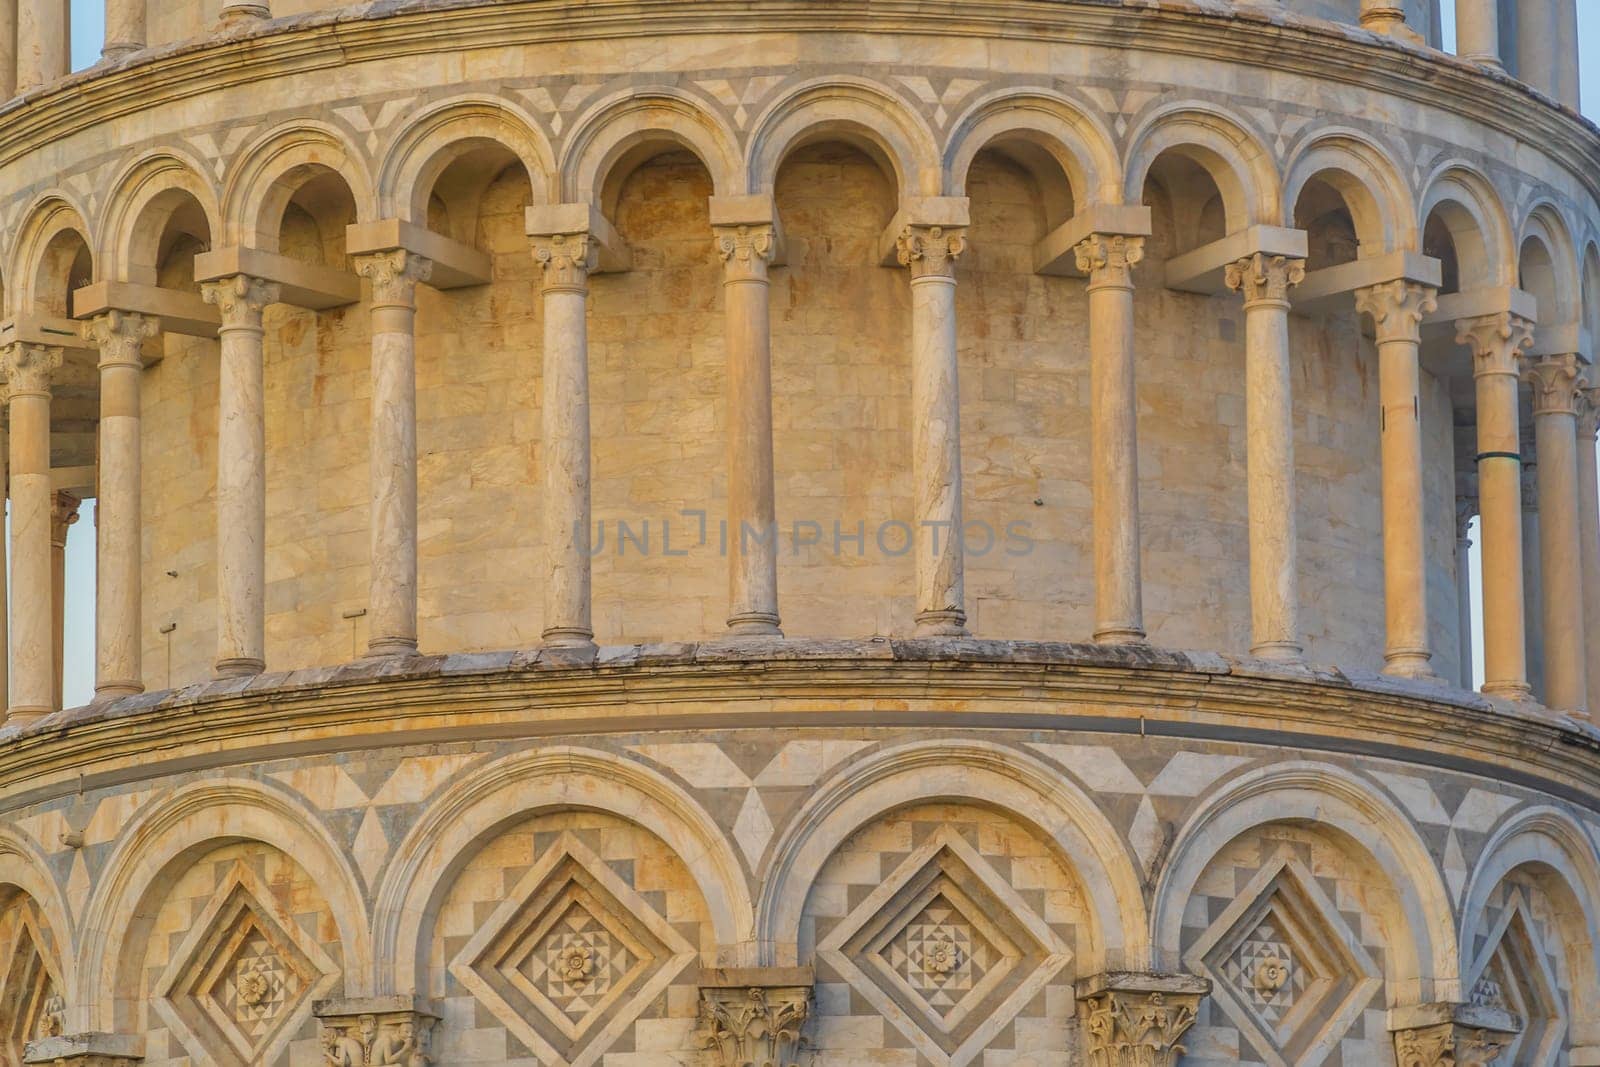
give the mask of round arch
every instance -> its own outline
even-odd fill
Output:
[[[393,973],[377,976],[399,990],[419,988],[427,922],[462,868],[483,842],[515,821],[550,810],[584,809],[608,812],[649,830],[674,850],[690,870],[707,905],[723,957],[747,951],[752,935],[752,907],[742,870],[729,842],[708,814],[688,794],[656,772],[636,762],[602,751],[568,747],[555,747],[511,755],[473,771],[444,790],[395,851],[375,898],[375,945],[377,956]]]
[[[11,269],[5,275],[13,281],[8,294],[12,314],[32,311],[42,302],[58,297],[64,301],[71,278],[60,278],[62,293],[53,292],[54,283],[46,281],[45,276],[53,268],[65,270],[72,265],[51,262],[55,255],[68,250],[74,236],[91,257],[98,244],[80,205],[64,190],[52,190],[40,195],[22,214],[10,259]]]
[[[165,226],[187,201],[197,205],[213,238],[221,233],[221,211],[216,188],[203,177],[204,169],[194,158],[174,149],[164,148],[135,159],[120,172],[111,187],[101,254],[102,273],[110,279],[155,285],[160,242]]]
[[[77,979],[75,941],[76,933],[66,901],[49,872],[45,857],[35,844],[23,835],[8,828],[0,827],[0,886],[10,885],[30,898],[42,913],[56,943],[57,958],[50,961],[58,968],[63,994],[76,989]],[[68,1005],[69,1012],[77,1009],[79,1005],[75,1002]]]
[[[371,221],[375,206],[374,185],[366,166],[340,130],[326,123],[299,121],[277,127],[260,137],[242,154],[226,181],[223,202],[224,230],[227,242],[277,252],[280,226],[289,203],[307,177],[320,169],[338,174],[354,199],[357,221]]]
[[[1590,346],[1600,345],[1600,240],[1590,240],[1585,247],[1582,263],[1581,286],[1583,314],[1581,320],[1584,329],[1588,331]]]
[[[1042,89],[1000,91],[983,97],[955,121],[944,155],[944,195],[965,196],[968,175],[975,156],[986,147],[1011,140],[1030,143],[1049,155],[1065,174],[1074,204],[1096,203],[1117,204],[1123,202],[1120,168],[1110,131],[1092,114],[1064,96]]]
[[[1149,957],[1144,896],[1136,862],[1117,832],[1091,798],[1046,765],[1011,748],[974,741],[926,741],[889,748],[845,767],[819,786],[772,847],[757,905],[757,936],[767,963],[795,963],[803,905],[822,866],[848,837],[874,819],[910,804],[944,800],[968,801],[1019,818],[1051,840],[1082,883],[1093,919],[1093,952],[1080,963],[1084,974],[1109,969],[1141,969]]]
[[[676,88],[650,87],[614,95],[599,102],[575,123],[559,163],[560,186],[563,201],[596,204],[610,217],[623,177],[665,144],[685,148],[697,156],[711,176],[715,196],[742,193],[735,135],[705,103]]]
[[[1285,217],[1292,221],[1295,209],[1309,182],[1319,179],[1338,192],[1351,214],[1364,254],[1418,248],[1418,228],[1409,193],[1392,157],[1376,141],[1351,128],[1320,129],[1290,151],[1283,194]]]
[[[1207,105],[1190,101],[1171,103],[1146,117],[1130,138],[1124,169],[1124,203],[1142,203],[1144,187],[1152,166],[1165,153],[1172,150],[1189,158],[1209,174],[1222,196],[1228,232],[1235,232],[1253,224],[1281,225],[1283,216],[1277,169],[1261,138],[1240,119]]]
[[[85,908],[84,928],[100,934],[86,945],[76,990],[80,1005],[88,1009],[91,1030],[115,1031],[119,976],[124,960],[129,922],[164,874],[202,850],[241,841],[260,842],[291,856],[316,883],[336,920],[344,956],[344,981],[346,996],[364,996],[371,991],[372,951],[360,879],[331,835],[313,813],[283,791],[252,780],[226,779],[196,783],[178,790],[146,811],[120,833],[103,868],[106,873]]]
[[[939,196],[943,188],[941,155],[933,134],[911,105],[884,86],[861,79],[833,78],[805,82],[769,106],[755,121],[745,156],[745,172],[750,192],[772,192],[781,164],[795,149],[819,140],[841,140],[866,150],[894,181],[901,201],[917,196]]]
[[[428,196],[445,169],[477,145],[491,144],[501,147],[519,160],[527,173],[535,203],[548,202],[557,167],[548,139],[530,114],[502,97],[474,94],[446,99],[423,111],[397,135],[380,168],[377,186],[380,214],[425,226],[427,221]]]
[[[1397,972],[1387,976],[1390,989],[1417,1002],[1451,998],[1461,979],[1451,899],[1427,847],[1403,813],[1381,794],[1378,787],[1340,768],[1312,762],[1292,762],[1250,771],[1212,791],[1179,831],[1155,889],[1152,930],[1157,966],[1176,970],[1180,962],[1184,908],[1197,882],[1219,850],[1249,830],[1276,823],[1304,823],[1335,831],[1365,851],[1383,871],[1401,903],[1409,940],[1401,937],[1390,944]]]
[[[1517,251],[1519,279],[1522,288],[1542,295],[1539,320],[1545,327],[1579,322],[1582,308],[1580,270],[1577,251],[1569,229],[1556,205],[1548,200],[1541,200],[1530,207],[1518,229]],[[1530,242],[1538,242],[1548,257],[1548,276],[1531,285],[1519,276],[1527,267],[1524,256]],[[1546,299],[1554,302],[1552,307],[1544,306]]]
[[[1449,234],[1455,251],[1462,290],[1491,286],[1515,284],[1516,268],[1512,231],[1502,198],[1491,181],[1480,171],[1465,162],[1453,159],[1438,166],[1424,184],[1419,204],[1418,221],[1424,228],[1436,212]]]

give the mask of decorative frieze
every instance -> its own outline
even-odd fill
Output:
[[[1180,1040],[1195,1022],[1200,1002],[1212,985],[1205,978],[1184,974],[1109,972],[1078,981],[1077,988],[1078,1011],[1087,1067],[1175,1067],[1184,1050]]]
[[[897,256],[899,264],[910,268],[913,279],[929,277],[953,278],[955,260],[966,251],[967,239],[963,228],[909,225],[902,231],[897,240]]]
[[[324,1061],[331,1067],[425,1067],[438,1062],[432,1053],[432,1036],[439,1017],[417,998],[400,996],[317,1001],[313,1010],[320,1023]]]
[[[703,979],[700,993],[701,1045],[713,1052],[718,1067],[793,1067],[799,1060],[803,1028],[810,1015],[813,975],[801,967],[712,971]]]
[[[1288,291],[1304,280],[1306,272],[1305,260],[1257,253],[1229,264],[1225,269],[1225,282],[1228,288],[1243,295],[1245,308],[1261,304],[1288,306]]]

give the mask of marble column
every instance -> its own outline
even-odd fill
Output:
[[[1456,0],[1457,56],[1474,62],[1498,68],[1502,66],[1499,35],[1499,0]]]
[[[1557,50],[1554,59],[1553,94],[1558,101],[1575,111],[1580,108],[1581,86],[1580,37],[1577,16],[1577,0],[1554,0],[1555,8]]]
[[[59,710],[63,705],[65,577],[65,550],[69,531],[80,519],[81,499],[72,493],[58,491],[53,493],[52,504],[50,542],[51,546],[52,634],[52,664],[53,706]]]
[[[1538,479],[1538,453],[1532,420],[1519,420],[1519,450],[1522,460],[1519,486],[1521,510],[1522,582],[1524,609],[1524,650],[1527,678],[1533,697],[1539,701],[1545,698],[1543,597]]]
[[[1575,354],[1540,356],[1526,361],[1526,376],[1532,388],[1534,427],[1537,441],[1540,550],[1544,648],[1545,704],[1554,709],[1583,713],[1587,712],[1586,639],[1579,505],[1579,464],[1577,454],[1577,399],[1584,384],[1584,367]]]
[[[1407,24],[1404,6],[1401,0],[1361,0],[1360,23],[1363,28],[1372,32],[1419,44],[1424,42],[1423,35]]]
[[[220,16],[220,24],[223,29],[243,29],[271,17],[270,6],[267,0],[223,0]]]
[[[54,710],[53,627],[54,602],[51,557],[51,531],[54,500],[50,472],[50,405],[52,373],[63,365],[63,349],[16,342],[4,351],[4,365],[9,389],[11,528],[10,639],[10,700],[7,722],[26,724]]]
[[[6,710],[10,703],[9,680],[10,669],[9,612],[6,607],[8,603],[8,569],[0,560],[0,725],[6,721]],[[5,514],[9,482],[9,423],[0,426],[0,516]],[[0,406],[9,409],[8,388],[0,383]]]
[[[1532,692],[1527,680],[1522,561],[1521,482],[1518,395],[1518,356],[1532,344],[1532,324],[1520,316],[1508,312],[1457,321],[1457,343],[1470,346],[1473,356],[1476,397],[1477,437],[1485,678],[1483,693],[1510,699],[1528,699]]]
[[[69,70],[67,7],[53,0],[18,0],[16,24],[16,92],[24,92],[64,77]]]
[[[1144,237],[1095,233],[1074,248],[1078,270],[1088,275],[1091,406],[1091,478],[1096,600],[1094,641],[1107,644],[1143,643],[1145,639],[1142,606],[1137,440],[1138,405],[1135,367],[1132,268],[1144,258]]]
[[[218,652],[215,670],[219,677],[254,675],[265,669],[264,601],[265,591],[265,523],[264,308],[280,298],[278,285],[241,274],[203,284],[203,299],[217,306],[221,315],[217,497],[218,585]]]
[[[96,587],[96,699],[109,699],[143,692],[141,656],[141,545],[142,541],[140,392],[143,369],[141,345],[159,331],[158,320],[113,310],[90,321],[85,332],[98,348],[101,389],[98,464]]]
[[[1558,25],[1555,0],[1515,0],[1514,13],[1516,20],[1516,77],[1553,99],[1557,95],[1558,71],[1562,49],[1557,37]]]
[[[1357,311],[1370,315],[1375,323],[1379,362],[1380,442],[1382,466],[1382,502],[1386,622],[1385,673],[1411,678],[1433,678],[1428,626],[1419,353],[1421,320],[1437,307],[1435,289],[1398,279],[1356,292]]]
[[[0,0],[0,102],[15,96],[17,88],[17,59],[18,0]]]
[[[1295,494],[1294,432],[1288,328],[1289,290],[1305,278],[1305,261],[1257,254],[1227,266],[1226,285],[1243,295],[1246,318],[1246,359],[1247,491],[1252,617],[1252,654],[1267,659],[1298,660],[1303,652],[1299,634]]]
[[[965,229],[914,225],[906,227],[898,239],[898,262],[909,268],[911,279],[911,352],[914,509],[914,546],[917,581],[916,636],[960,636],[965,634],[962,528],[962,492],[954,266],[966,247]]]
[[[591,535],[590,432],[586,318],[589,276],[598,266],[599,244],[590,234],[582,233],[532,236],[534,258],[542,273],[544,332],[542,420],[544,464],[543,483],[545,622],[542,640],[552,647],[593,648],[590,545]]]
[[[776,246],[773,226],[718,226],[714,233],[716,250],[724,265],[724,311],[727,364],[729,504],[728,523],[729,579],[729,632],[739,635],[780,635],[777,587],[777,545],[774,489],[768,268]]]
[[[355,270],[370,281],[371,357],[371,410],[369,440],[370,553],[368,654],[374,656],[410,655],[417,650],[418,545],[417,428],[415,377],[415,287],[431,275],[432,261],[401,249],[356,258]]]
[[[145,48],[147,41],[147,0],[106,0],[103,57],[109,60],[117,59]]]
[[[1585,616],[1585,672],[1587,683],[1587,708],[1592,719],[1600,718],[1600,487],[1597,483],[1596,436],[1600,415],[1600,390],[1590,388],[1580,394],[1576,424],[1576,444],[1578,479],[1578,505],[1580,525],[1580,554],[1583,577],[1583,600]]]
[[[1456,512],[1455,570],[1458,646],[1458,681],[1462,689],[1473,689],[1474,671],[1474,644],[1471,605],[1470,550],[1473,543],[1469,535],[1470,524],[1477,511],[1477,502],[1473,499],[1457,497],[1455,503]]]

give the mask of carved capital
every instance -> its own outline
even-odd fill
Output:
[[[265,307],[280,300],[281,288],[278,284],[244,275],[235,275],[202,284],[202,296],[205,301],[218,307],[222,321],[221,330],[249,329],[259,331],[262,327],[262,318]]]
[[[1582,442],[1593,442],[1600,431],[1600,388],[1586,387],[1579,390],[1577,402],[1577,432]],[[1589,376],[1595,376],[1592,369]]]
[[[1145,237],[1137,236],[1092,234],[1073,248],[1077,269],[1088,276],[1090,290],[1105,287],[1132,288],[1131,268],[1143,260],[1145,252]]]
[[[717,226],[713,228],[715,245],[718,254],[725,266],[726,281],[763,281],[767,279],[769,265],[776,251],[776,236],[774,226],[766,225]]]
[[[1306,272],[1304,260],[1258,253],[1241,259],[1225,267],[1225,282],[1228,288],[1243,294],[1245,308],[1259,305],[1276,305],[1287,307],[1289,290],[1304,280]]]
[[[352,260],[357,273],[371,282],[371,306],[376,307],[393,307],[414,308],[416,286],[430,278],[433,265],[431,260],[403,249],[396,249],[357,257]]]
[[[774,974],[769,977],[782,984],[753,984],[753,980],[763,978],[762,972],[723,972],[731,984],[705,985],[700,990],[700,1038],[702,1046],[712,1051],[718,1067],[768,1067],[792,1067],[798,1062],[802,1029],[810,1014],[812,988],[809,974],[789,973]],[[736,981],[742,977],[752,980],[752,985]]]
[[[419,1000],[405,996],[320,1001],[312,1008],[319,1021],[324,1063],[332,1067],[428,1067],[437,1062],[431,1051],[433,1032],[439,1017]]]
[[[129,366],[143,368],[140,350],[145,341],[157,335],[160,329],[159,319],[135,313],[111,310],[92,319],[84,325],[83,332],[86,339],[94,343],[100,352],[99,367]]]
[[[1206,980],[1188,975],[1167,975],[1120,973],[1095,976],[1078,982],[1077,1003],[1082,1036],[1088,1067],[1175,1067],[1184,1050],[1180,1039],[1195,1022],[1199,1004],[1211,986]]]
[[[76,495],[65,491],[56,491],[52,497],[51,530],[52,545],[57,548],[64,548],[68,529],[79,521],[81,501]]]
[[[1355,294],[1357,311],[1371,316],[1374,322],[1378,342],[1405,341],[1420,343],[1420,328],[1423,318],[1437,309],[1437,292],[1434,288],[1402,279],[1398,279],[1358,290]]]
[[[62,367],[64,360],[64,349],[23,342],[16,342],[5,349],[2,357],[9,398],[13,399],[30,396],[48,398],[50,394],[51,376]]]
[[[908,225],[897,238],[897,256],[899,264],[909,267],[914,280],[929,277],[953,278],[955,261],[967,248],[967,239],[963,228]]]
[[[1526,357],[1522,360],[1523,379],[1531,386],[1533,415],[1565,414],[1577,416],[1578,410],[1578,397],[1587,385],[1584,366],[1575,354]]]
[[[1456,540],[1470,545],[1468,530],[1472,519],[1478,515],[1480,507],[1477,497],[1456,496],[1455,504]]]
[[[1533,345],[1533,323],[1511,311],[1456,321],[1456,342],[1468,346],[1472,351],[1475,377],[1497,374],[1517,376],[1519,356]]]
[[[143,1059],[141,1039],[135,1036],[94,1032],[65,1035],[58,1032],[43,1036],[24,1045],[23,1064],[46,1064],[52,1067],[135,1067]]]
[[[1396,1031],[1394,1035],[1397,1067],[1491,1067],[1510,1042],[1512,1034],[1484,1028],[1475,1028],[1452,1021],[1433,1025]]]
[[[542,273],[542,287],[545,292],[560,291],[587,292],[589,275],[599,267],[599,243],[588,233],[535,236],[531,237],[534,258]]]

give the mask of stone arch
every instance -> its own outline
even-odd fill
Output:
[[[1591,347],[1600,345],[1600,240],[1591,239],[1586,246],[1581,264],[1582,324],[1588,334]]]
[[[1292,222],[1296,206],[1310,181],[1321,180],[1339,193],[1352,217],[1364,256],[1418,247],[1418,234],[1410,196],[1393,157],[1375,140],[1358,131],[1346,128],[1319,129],[1289,152],[1283,198],[1286,217]]]
[[[1570,231],[1555,204],[1547,199],[1536,202],[1529,210],[1518,228],[1517,255],[1520,287],[1540,297],[1539,321],[1546,326],[1579,322],[1581,308],[1580,274],[1577,253]],[[1526,255],[1531,241],[1542,247],[1548,263],[1536,281],[1521,276],[1530,268]]]
[[[357,221],[370,221],[375,207],[374,184],[366,165],[342,132],[330,124],[298,120],[269,131],[243,151],[225,183],[223,218],[227,242],[277,252],[280,226],[291,199],[308,178],[325,170],[339,175],[354,201]]]
[[[221,233],[221,211],[215,187],[204,176],[204,168],[189,155],[167,147],[139,157],[123,169],[112,184],[101,255],[104,275],[116,280],[155,285],[160,250],[158,246],[168,221],[188,203],[197,207],[213,240]]]
[[[1144,897],[1135,859],[1094,800],[1045,764],[1012,748],[975,741],[926,741],[889,748],[845,767],[823,783],[789,822],[769,854],[757,907],[757,936],[767,964],[795,963],[802,912],[813,882],[827,860],[850,835],[874,819],[910,804],[943,800],[969,801],[1021,819],[1052,841],[1083,884],[1094,926],[1095,947],[1091,958],[1080,960],[1080,973],[1089,974],[1108,969],[1140,969],[1148,959]]]
[[[1281,225],[1283,212],[1277,168],[1262,139],[1241,119],[1205,103],[1182,101],[1164,106],[1146,117],[1130,138],[1124,169],[1124,202],[1140,204],[1149,171],[1160,156],[1170,151],[1186,156],[1207,172],[1222,196],[1228,232],[1235,232],[1254,224]]]
[[[532,116],[504,98],[479,94],[450,98],[424,110],[397,135],[379,169],[378,194],[380,213],[424,226],[427,221],[428,196],[448,167],[477,146],[495,145],[515,156],[526,170],[535,202],[547,202],[557,170],[554,155],[546,136]]]
[[[982,98],[955,121],[944,153],[945,195],[965,197],[968,173],[977,154],[985,148],[1010,143],[1024,144],[1053,161],[1066,177],[1071,204],[1078,206],[1093,202],[1113,204],[1122,202],[1120,166],[1109,130],[1094,115],[1062,95],[1041,88],[999,91]],[[1030,164],[1041,187],[1049,179]]]
[[[5,887],[9,886],[27,897],[42,915],[50,937],[54,940],[55,956],[48,962],[56,967],[62,996],[67,996],[76,988],[77,976],[74,926],[66,900],[49,872],[46,859],[37,845],[19,832],[0,826],[0,900],[6,896]],[[69,1028],[79,1013],[78,1003],[69,1001],[67,1007]]]
[[[105,875],[85,908],[84,927],[99,935],[86,945],[76,989],[78,998],[89,1014],[89,1029],[113,1032],[118,1028],[119,981],[126,959],[129,922],[165,877],[208,849],[244,840],[268,845],[292,858],[315,882],[336,919],[344,957],[343,976],[346,996],[363,996],[371,991],[372,951],[360,879],[335,840],[311,812],[285,791],[249,779],[223,779],[196,783],[180,789],[153,805],[121,832],[105,862]]]
[[[84,253],[90,257],[91,274],[97,273],[92,250],[99,246],[80,205],[64,190],[51,190],[41,195],[21,214],[11,258],[11,313],[31,312],[44,305],[61,315],[70,303],[70,292],[75,282],[87,283],[95,278],[72,278],[75,265]]]
[[[560,187],[563,201],[597,204],[609,217],[623,181],[636,166],[666,146],[684,148],[695,154],[711,175],[715,195],[742,193],[735,133],[702,101],[679,89],[666,87],[648,87],[614,95],[593,106],[574,125],[559,162]]]
[[[1568,1012],[1580,1044],[1600,1043],[1600,856],[1580,825],[1567,814],[1547,805],[1522,810],[1508,817],[1486,842],[1464,891],[1458,935],[1463,954],[1463,983],[1474,977],[1466,971],[1481,962],[1471,957],[1476,939],[1485,933],[1488,897],[1509,874],[1530,867],[1550,874],[1563,891],[1564,903],[1581,921],[1582,929],[1563,929],[1572,986]]]
[[[1247,772],[1215,788],[1200,804],[1178,833],[1155,888],[1151,933],[1158,968],[1180,968],[1184,911],[1203,872],[1221,850],[1250,830],[1274,824],[1314,824],[1323,831],[1334,831],[1377,863],[1400,900],[1407,939],[1400,938],[1391,943],[1396,972],[1386,976],[1391,1002],[1412,1003],[1457,996],[1460,967],[1455,939],[1447,934],[1455,927],[1451,901],[1439,871],[1426,846],[1404,814],[1367,781],[1335,766],[1310,762],[1290,762]]]
[[[939,195],[943,187],[941,158],[935,136],[913,106],[884,86],[861,79],[833,78],[805,82],[771,105],[755,120],[745,156],[746,180],[751,191],[771,192],[783,161],[798,147],[821,140],[841,140],[865,151],[893,179],[900,199]]]
[[[1516,259],[1510,222],[1501,196],[1487,176],[1465,161],[1451,160],[1438,166],[1423,185],[1423,192],[1419,202],[1418,221],[1422,228],[1426,252],[1436,254],[1429,247],[1428,223],[1436,212],[1453,248],[1460,289],[1464,291],[1484,287],[1515,284]]]
[[[672,848],[692,872],[711,915],[721,955],[735,961],[751,942],[751,902],[741,867],[726,837],[694,799],[655,771],[611,753],[563,746],[511,755],[473,771],[439,794],[396,850],[375,897],[375,949],[392,973],[375,976],[398,990],[420,988],[428,923],[459,871],[483,843],[511,822],[554,809],[589,809],[613,814],[648,830]]]

